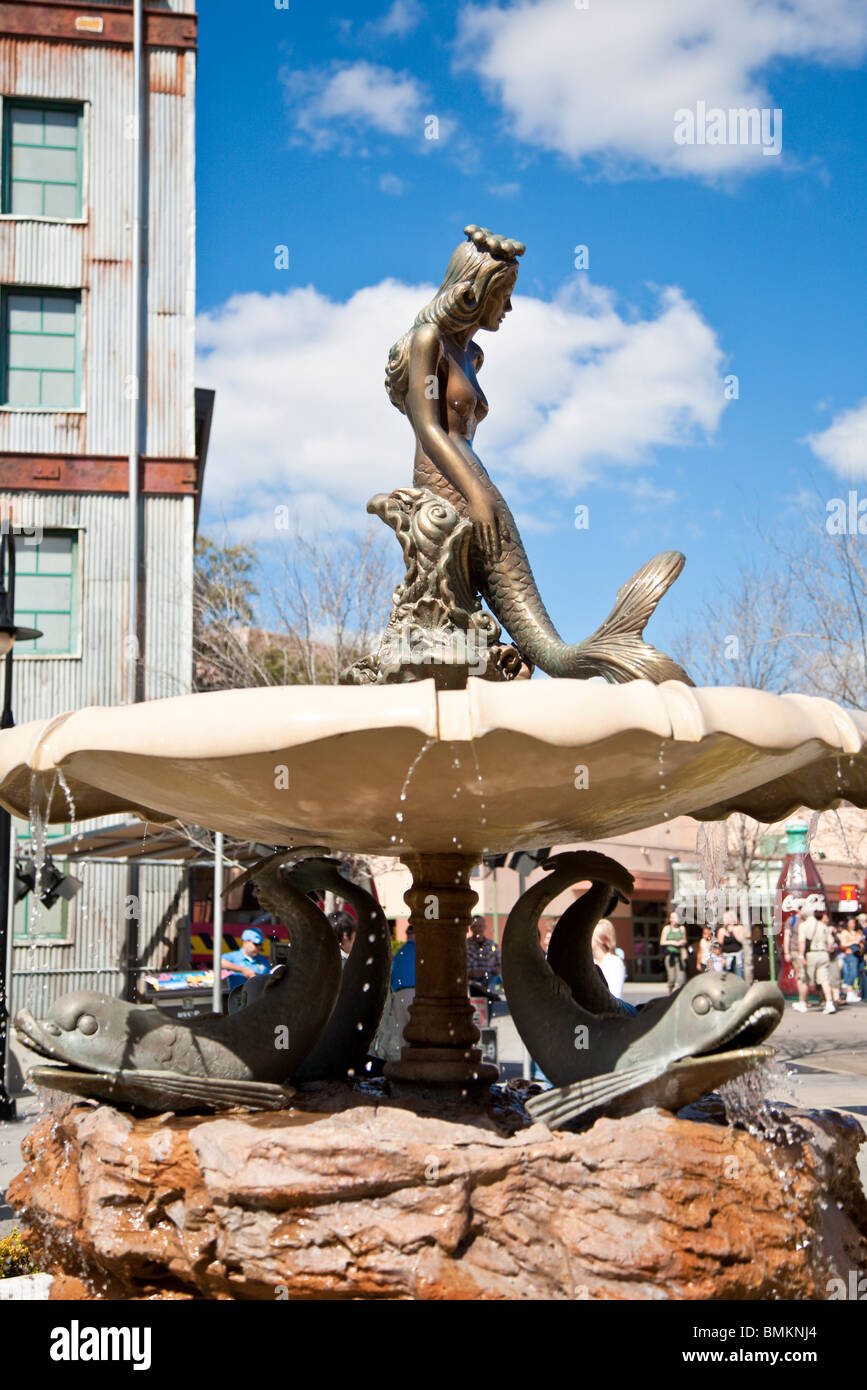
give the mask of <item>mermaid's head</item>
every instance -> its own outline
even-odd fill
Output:
[[[386,390],[392,402],[404,413],[408,385],[411,342],[414,331],[425,324],[433,324],[444,333],[456,333],[467,329],[484,328],[495,331],[510,306],[508,300],[517,278],[518,259],[525,251],[525,244],[513,239],[495,235],[488,230],[471,224],[464,229],[466,239],[454,251],[449,261],[444,279],[435,296],[418,314],[412,327],[391,349],[386,370]]]

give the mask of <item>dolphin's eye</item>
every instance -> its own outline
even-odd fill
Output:
[[[713,1006],[708,995],[704,993],[700,993],[695,996],[691,1002],[691,1006],[694,1012],[700,1015],[707,1014]]]
[[[76,1026],[79,1031],[86,1035],[92,1035],[96,1033],[99,1027],[97,1019],[91,1014],[84,1013],[78,1018]]]

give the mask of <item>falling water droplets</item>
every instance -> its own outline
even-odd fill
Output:
[[[407,802],[409,788],[417,767],[426,753],[434,743],[433,739],[427,738],[409,767],[399,794],[399,801],[402,805]],[[390,842],[399,848],[404,846],[404,837],[401,832],[400,836],[396,833],[391,835]],[[399,826],[403,826],[404,818],[404,811],[399,810],[395,812],[395,819]]]
[[[69,814],[68,818],[71,823],[75,823],[77,819],[76,807],[72,793],[64,774],[62,770],[58,768],[56,773],[59,784],[64,794]]]

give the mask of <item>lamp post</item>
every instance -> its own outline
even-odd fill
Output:
[[[9,914],[12,827],[10,813],[0,806],[0,1120],[15,1119],[15,1101],[8,1095],[6,1074],[8,1019],[8,995],[11,979],[7,964],[11,960]],[[5,658],[4,700],[0,728],[7,729],[14,726],[12,707],[13,669],[13,649],[15,640],[31,640],[42,636],[41,631],[15,625],[14,617],[15,603],[15,543],[10,523],[4,523],[0,537],[0,657]]]

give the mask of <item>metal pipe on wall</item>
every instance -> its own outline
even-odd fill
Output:
[[[139,676],[143,655],[139,648],[139,574],[140,562],[139,525],[139,462],[142,451],[142,402],[143,246],[142,212],[146,127],[145,97],[147,86],[143,79],[143,0],[133,0],[133,74],[135,159],[132,213],[132,308],[131,319],[132,347],[132,371],[129,385],[132,413],[129,459],[129,547],[127,657],[127,699],[132,704],[139,698]]]

